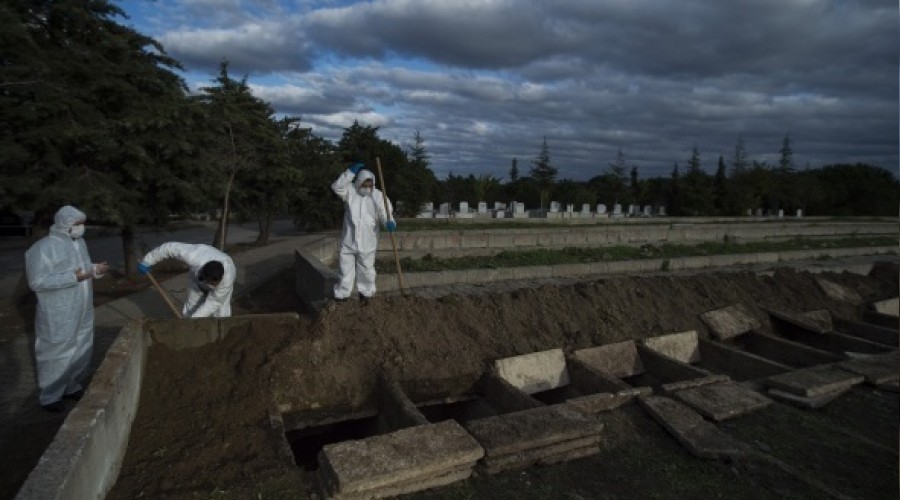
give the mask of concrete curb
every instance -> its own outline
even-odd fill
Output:
[[[488,283],[509,280],[555,278],[568,278],[609,274],[691,270],[741,265],[750,265],[814,259],[887,254],[896,255],[900,252],[897,247],[842,248],[823,250],[809,250],[763,253],[737,254],[683,257],[671,259],[650,259],[569,264],[490,269],[480,269],[410,273],[403,273],[406,288],[429,287],[463,284]],[[376,286],[380,292],[400,290],[396,274],[381,273],[377,275]]]

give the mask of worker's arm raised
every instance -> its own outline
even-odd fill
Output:
[[[361,163],[355,163],[345,171],[337,178],[332,185],[332,189],[342,200],[346,201],[355,176],[364,165]]]

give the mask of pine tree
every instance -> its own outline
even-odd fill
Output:
[[[540,151],[534,162],[531,171],[531,176],[537,184],[540,190],[541,209],[543,210],[545,205],[546,199],[557,175],[557,169],[551,165],[550,159],[549,147],[545,136]]]
[[[515,183],[519,178],[519,172],[517,166],[517,159],[513,157],[511,167],[509,173],[509,178],[511,183]]]
[[[779,168],[784,171],[788,172],[794,170],[793,159],[793,154],[789,135],[785,134],[780,152]]]
[[[743,138],[739,137],[735,148],[731,166],[733,174],[739,174],[745,172],[750,166],[746,149],[744,143]]]

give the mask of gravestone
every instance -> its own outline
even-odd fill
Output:
[[[560,211],[560,203],[556,201],[551,201],[549,211],[552,213],[556,213]]]
[[[751,209],[747,209],[746,212],[746,216],[752,216],[753,214],[753,210]]]
[[[607,209],[606,205],[601,203],[597,205],[597,207],[596,212],[598,216],[606,216],[607,214]]]
[[[613,209],[612,217],[615,218],[620,218],[623,216],[622,212],[622,208],[621,204],[614,204]]]
[[[527,212],[526,212],[524,203],[518,202],[513,202],[513,211],[512,218],[527,218],[528,216]]]
[[[803,210],[801,209],[797,209],[795,215],[797,218],[801,218],[803,215]]]
[[[450,217],[450,203],[441,203],[439,206],[439,211],[435,214],[435,218],[445,219]]]
[[[764,212],[762,208],[758,208],[757,210],[756,208],[756,216],[761,217],[764,215]]]
[[[777,212],[777,217],[779,218],[783,218],[784,216],[784,211],[783,209],[779,209]]]
[[[487,206],[487,202],[479,202],[478,205],[478,213],[479,213],[483,214],[488,212]]]
[[[590,218],[591,216],[590,204],[584,203],[586,204],[582,204],[581,213],[581,217],[586,218]]]
[[[416,216],[416,218],[432,218],[434,215],[434,207],[432,202],[428,202],[423,204],[420,208],[419,212]]]
[[[658,215],[661,216],[666,216],[666,207],[664,206],[660,206],[658,211]]]
[[[651,217],[652,215],[652,208],[649,204],[643,207],[643,212],[642,216],[645,217]]]
[[[459,203],[459,209],[456,215],[458,219],[459,218],[473,218],[474,214],[470,212],[468,202],[464,201]]]

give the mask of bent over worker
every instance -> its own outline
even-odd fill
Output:
[[[357,162],[342,173],[332,185],[332,189],[344,202],[345,209],[339,255],[339,280],[334,289],[334,296],[337,302],[345,301],[349,298],[355,283],[362,302],[366,304],[376,291],[376,273],[374,265],[378,242],[379,224],[383,224],[390,233],[396,229],[396,223],[388,215],[392,212],[390,200],[385,207],[385,198],[380,190],[374,187],[374,175],[361,164]]]
[[[83,237],[85,229],[86,214],[68,204],[57,211],[48,235],[35,243],[25,252],[26,272],[29,286],[36,294],[38,301],[35,320],[35,353],[40,403],[45,410],[56,413],[66,409],[62,399],[79,400],[83,392],[82,383],[88,371],[92,355],[94,328],[93,290],[92,280],[103,276],[109,270],[106,263],[92,263]]]
[[[148,274],[153,265],[167,258],[174,258],[180,260],[189,266],[189,280],[187,297],[183,306],[182,313],[185,318],[220,317],[231,317],[231,300],[236,272],[232,259],[226,254],[211,246],[202,244],[190,244],[175,242],[167,242],[147,253],[138,265],[138,269],[141,274]]]

